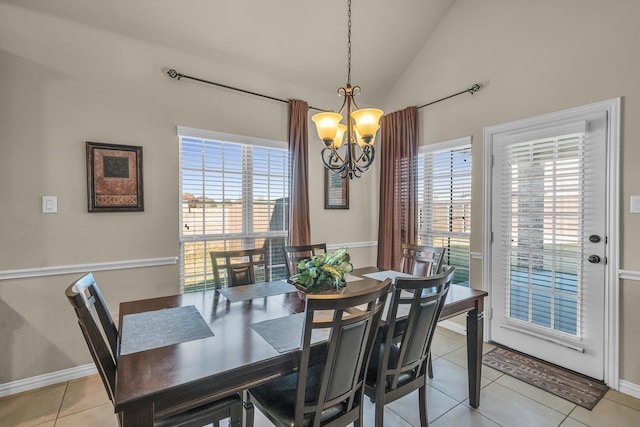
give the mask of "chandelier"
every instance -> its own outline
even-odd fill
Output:
[[[376,133],[379,128],[379,121],[384,111],[377,109],[360,109],[354,99],[361,91],[359,86],[351,86],[351,0],[348,0],[348,74],[346,87],[340,87],[337,92],[344,100],[338,114],[332,111],[315,114],[312,118],[316,126],[319,138],[324,142],[325,146],[322,150],[321,155],[325,167],[330,170],[341,173],[343,178],[358,178],[370,168],[375,156],[375,150],[373,145]],[[343,117],[342,113],[346,114],[345,124],[341,123]]]

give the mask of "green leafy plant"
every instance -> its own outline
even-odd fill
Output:
[[[332,253],[325,253],[313,256],[309,259],[301,260],[297,263],[298,274],[294,278],[296,284],[306,289],[306,293],[315,293],[332,289],[338,290],[345,286],[344,275],[352,271],[353,267],[350,262],[350,257],[348,253],[348,249],[344,247]]]

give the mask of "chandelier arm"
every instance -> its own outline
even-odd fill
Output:
[[[328,147],[324,147],[321,152],[321,157],[325,166],[329,169],[334,170],[342,170],[345,164],[344,160],[340,157],[339,153],[330,146]]]
[[[343,114],[344,108],[347,103],[348,98],[347,91],[345,88],[341,87],[338,91],[339,95],[344,97],[344,99],[339,110],[339,114]],[[343,91],[343,93],[340,92]]]
[[[375,150],[372,145],[368,145],[363,147],[360,155],[353,165],[362,172],[366,172],[372,164],[375,157]]]

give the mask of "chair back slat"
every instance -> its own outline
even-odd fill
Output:
[[[270,281],[270,275],[267,248],[260,248],[258,249],[232,250],[226,251],[214,251],[210,252],[213,269],[214,278],[214,282],[217,289],[223,287],[225,279],[228,287],[252,284],[257,283],[256,267],[261,268],[264,272],[264,281]]]
[[[309,258],[316,255],[327,252],[327,248],[326,243],[321,243],[317,244],[292,246],[284,246],[283,249],[285,264],[287,271],[287,278],[297,274],[297,265],[298,261]]]
[[[439,273],[441,269],[446,248],[440,247],[433,247],[420,245],[402,244],[402,256],[400,268],[400,272],[408,273],[417,276],[431,276]]]

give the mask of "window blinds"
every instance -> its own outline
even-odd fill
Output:
[[[252,143],[241,143],[227,140],[233,138],[225,134],[225,140],[180,135],[180,197],[181,285],[184,291],[205,289],[214,286],[209,252],[216,250],[234,250],[267,246],[270,250],[270,265],[273,279],[285,277],[282,250],[287,234],[288,217],[289,168],[288,149]]]
[[[578,336],[580,332],[580,278],[582,271],[583,247],[583,205],[585,154],[584,132],[517,143],[506,146],[505,166],[501,177],[504,200],[501,207],[503,252],[507,257],[505,268],[505,281],[507,285],[506,312],[511,321],[535,327],[545,328],[549,332]]]
[[[417,159],[418,164],[417,168],[418,244],[446,248],[443,264],[457,267],[453,282],[457,284],[469,286],[470,231],[471,223],[470,209],[471,205],[471,147],[470,138],[464,138],[452,142],[431,146],[421,147],[421,152]]]

